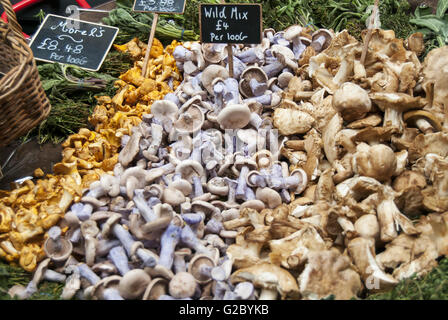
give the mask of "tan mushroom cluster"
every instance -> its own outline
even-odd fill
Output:
[[[284,91],[282,100],[274,109],[272,118],[283,142],[280,160],[287,160],[290,173],[300,169],[306,172],[308,185],[301,195],[291,195],[291,203],[274,208],[265,208],[256,214],[242,211],[242,217],[224,224],[228,230],[237,230],[236,244],[229,246],[228,253],[238,272],[268,264],[286,269],[297,281],[296,294],[305,299],[318,299],[334,294],[337,299],[347,299],[361,295],[367,290],[373,292],[389,289],[399,281],[414,274],[423,275],[437,265],[437,258],[446,254],[447,238],[448,135],[447,124],[448,112],[445,106],[443,78],[448,75],[439,62],[447,58],[446,47],[434,50],[420,63],[416,46],[408,46],[391,31],[377,29],[373,31],[365,63],[360,62],[363,45],[344,31],[334,35],[328,47],[309,59],[309,63],[299,65]],[[279,292],[282,298],[288,298],[287,294]]]

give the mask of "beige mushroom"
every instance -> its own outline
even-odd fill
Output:
[[[230,280],[232,284],[235,284],[246,281],[252,282],[255,287],[261,289],[259,296],[259,300],[275,300],[279,294],[282,299],[292,298],[290,299],[298,298],[299,294],[299,290],[297,284],[297,282],[289,272],[273,264],[267,263],[261,263],[259,264],[238,270],[232,274]]]

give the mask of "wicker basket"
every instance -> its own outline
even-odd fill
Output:
[[[0,147],[4,146],[19,137],[25,134],[48,116],[51,107],[48,99],[43,89],[32,51],[26,42],[22,34],[22,30],[18,22],[9,0],[0,0],[0,2],[7,14],[8,19],[8,23],[4,23],[0,18],[0,72],[3,76],[0,80]]]

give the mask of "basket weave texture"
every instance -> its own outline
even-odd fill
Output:
[[[49,101],[43,89],[32,51],[23,37],[22,30],[18,22],[9,0],[0,0],[0,2],[7,14],[8,20],[8,24],[0,19],[0,75],[3,74],[0,80],[0,147],[3,147],[15,139],[25,134],[37,125],[48,116],[51,108]]]

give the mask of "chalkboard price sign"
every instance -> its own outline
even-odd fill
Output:
[[[83,21],[55,15],[48,14],[30,43],[30,48],[32,49],[35,59],[48,62],[56,62],[64,64],[69,64],[78,66],[84,69],[95,71],[99,70],[117,35],[119,30],[118,28]]]
[[[200,30],[201,42],[206,43],[228,43],[251,44],[257,44],[261,43],[262,37],[262,13],[261,4],[201,4],[199,9],[200,17]]]
[[[173,14],[183,14],[185,7],[185,0],[135,0],[134,4],[133,11],[140,12],[166,13]]]

